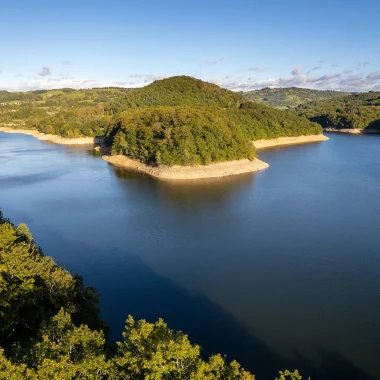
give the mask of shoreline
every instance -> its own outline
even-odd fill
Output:
[[[330,139],[326,136],[322,134],[318,135],[299,136],[291,137],[282,137],[274,139],[265,139],[253,141],[253,143],[256,149],[262,149],[280,146],[292,145],[309,143],[326,141]]]
[[[376,130],[374,129],[372,130],[368,129],[370,130],[355,128],[344,128],[340,129],[336,128],[327,128],[323,131],[330,133],[340,133],[359,134],[380,134],[380,130]]]
[[[267,169],[270,165],[258,159],[251,160],[247,159],[215,163],[207,165],[182,166],[176,165],[171,167],[166,165],[154,166],[150,166],[122,155],[109,156],[108,154],[101,157],[109,163],[123,169],[133,170],[144,173],[159,179],[184,180],[190,180],[212,178],[217,178],[259,171]]]
[[[90,137],[68,138],[64,138],[60,136],[56,135],[48,134],[43,133],[36,130],[20,129],[16,129],[8,127],[0,127],[0,132],[18,134],[24,134],[33,136],[40,140],[45,141],[49,141],[57,144],[68,145],[92,145],[98,143],[103,143],[103,137]]]
[[[137,171],[159,179],[178,180],[189,180],[213,178],[218,178],[235,175],[255,172],[267,169],[270,165],[257,158],[253,160],[246,159],[214,163],[207,165],[181,166],[177,165],[171,167],[166,165],[154,166],[148,165],[121,155],[117,155],[113,156],[109,155],[109,149],[102,145],[104,138],[100,137],[64,138],[56,135],[46,134],[33,130],[16,129],[8,127],[0,127],[0,132],[11,133],[18,133],[30,135],[38,139],[64,145],[88,145],[101,144],[94,149],[103,153],[102,158],[110,164],[123,169]],[[311,135],[307,136],[285,137],[275,139],[257,140],[252,142],[257,150],[272,147],[317,142],[329,140],[329,138],[323,135]]]

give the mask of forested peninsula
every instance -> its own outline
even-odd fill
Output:
[[[380,133],[380,92],[371,91],[366,93],[360,93],[352,94],[334,99],[314,102],[309,102],[298,106],[295,111],[300,116],[306,117],[311,121],[318,123],[327,131],[337,132],[360,133]]]
[[[95,288],[85,286],[82,278],[78,275],[73,276],[50,257],[45,256],[41,248],[37,246],[26,224],[14,225],[11,221],[5,218],[0,209],[0,378],[11,380],[48,380],[53,379],[72,380],[76,379],[123,380],[151,379],[238,380],[254,380],[254,376],[244,369],[235,361],[228,362],[222,355],[217,354],[205,359],[201,357],[201,348],[191,343],[187,335],[179,331],[172,331],[162,319],[152,323],[142,320],[135,321],[131,315],[127,318],[121,341],[115,344],[107,341],[109,329],[105,321],[100,317],[99,296]],[[303,379],[297,372],[283,371],[276,380],[299,380]]]
[[[180,178],[189,179],[228,175],[265,169],[268,165],[257,159],[254,145],[251,141],[289,137],[309,136],[308,141],[313,141],[313,136],[318,136],[314,141],[320,141],[322,130],[320,125],[294,113],[286,112],[248,100],[239,94],[191,77],[179,76],[156,81],[146,87],[135,89],[112,88],[85,90],[76,90],[67,89],[51,91],[36,91],[28,93],[14,93],[0,92],[0,100],[7,100],[0,103],[0,125],[3,131],[11,129],[26,130],[40,138],[51,139],[56,142],[69,143],[71,139],[81,144],[81,138],[88,138],[82,141],[87,143],[100,138],[108,145],[110,154],[105,157],[109,163],[150,173],[158,173],[157,177],[163,177],[170,167],[170,178]],[[222,165],[224,169],[215,171],[215,164]],[[247,166],[247,160],[254,164]],[[190,174],[182,175],[183,170]],[[42,133],[47,135],[36,135]]]

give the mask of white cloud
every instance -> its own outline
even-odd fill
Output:
[[[46,89],[69,88],[79,89],[81,88],[104,87],[109,86],[109,83],[88,79],[61,78],[51,78],[47,79],[43,78],[36,78],[31,80],[18,82],[19,83],[8,83],[0,85],[0,88],[11,91],[26,91]]]
[[[62,65],[66,65],[67,66],[72,64],[71,61],[67,60],[62,60],[61,63]]]
[[[304,67],[303,66],[299,66],[295,68],[291,71],[291,75],[295,76],[300,75],[303,73],[304,69]]]
[[[315,71],[322,69],[322,67],[323,66],[319,65],[317,66],[316,66],[309,70],[307,73],[308,74]]]
[[[49,90],[50,89],[69,88],[78,89],[100,87],[110,87],[114,86],[130,88],[135,88],[144,86],[156,80],[163,79],[165,76],[161,76],[149,74],[130,74],[127,80],[122,79],[118,81],[104,81],[88,78],[82,78],[80,79],[68,76],[52,77],[33,77],[28,80],[26,78],[22,79],[15,83],[10,83],[0,84],[0,89],[12,91],[27,91],[45,89]]]
[[[306,74],[299,74],[288,77],[270,78],[263,80],[256,80],[252,78],[245,79],[233,78],[226,80],[213,80],[213,82],[223,87],[236,91],[246,91],[260,89],[266,87],[276,88],[283,87],[298,87],[316,89],[322,90],[323,89],[345,91],[352,92],[378,90],[380,89],[380,72],[376,72],[370,73],[366,76],[360,74],[352,75],[351,72],[347,70],[341,73],[329,73],[321,76],[317,76]]]
[[[376,71],[364,74],[358,73],[357,71],[345,70],[339,73],[327,73],[323,75],[314,75],[317,69],[312,72],[302,73],[285,77],[272,77],[262,80],[253,77],[243,78],[237,76],[226,75],[216,79],[205,78],[205,79],[228,89],[239,91],[246,91],[264,88],[265,87],[297,87],[317,89],[341,90],[350,92],[357,91],[361,91],[380,90],[380,71]],[[7,83],[1,82],[0,89],[15,91],[22,91],[44,89],[54,89],[68,87],[76,89],[85,88],[117,86],[131,88],[144,86],[156,80],[165,78],[164,76],[149,74],[143,74],[138,73],[131,74],[124,78],[118,78],[117,80],[105,81],[88,78],[75,78],[67,76],[40,76],[30,77],[17,75],[18,79],[14,79],[14,82]]]
[[[200,63],[201,66],[214,65],[218,64],[226,60],[227,58],[227,56],[222,56],[217,58],[211,59],[206,59],[201,62]]]
[[[254,66],[248,69],[251,71],[260,72],[269,70],[269,67],[265,66]]]
[[[42,77],[46,76],[50,76],[51,74],[51,70],[50,68],[46,66],[43,66],[42,65],[41,70],[37,75]]]
[[[160,80],[165,78],[165,76],[155,75],[145,75],[144,83],[148,83],[152,82],[156,80]]]
[[[370,65],[370,62],[369,61],[365,61],[363,62],[359,62],[357,66],[357,70],[359,70],[366,67]]]
[[[146,75],[142,74],[131,74],[129,75],[128,76],[128,77],[133,78],[142,78]]]
[[[376,72],[373,72],[368,74],[366,78],[368,80],[380,80],[380,71]]]

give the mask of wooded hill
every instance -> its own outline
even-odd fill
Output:
[[[315,134],[320,134],[322,130],[319,125],[311,122],[305,118],[264,105],[252,102],[241,95],[206,82],[185,76],[179,76],[156,81],[145,87],[131,90],[109,89],[79,90],[82,92],[62,90],[60,94],[48,95],[49,91],[45,94],[38,94],[45,98],[43,107],[38,101],[28,101],[18,106],[4,106],[0,111],[0,123],[38,130],[44,133],[56,134],[65,137],[96,136],[108,136],[112,144],[112,153],[117,154],[124,154],[146,163],[180,165],[206,164],[212,162],[255,157],[252,140]],[[90,96],[94,104],[90,106],[70,106],[75,98]],[[104,94],[108,101],[99,102],[100,94]],[[49,100],[58,102],[58,105],[46,105]]]
[[[371,130],[380,130],[380,92],[375,92],[371,91],[366,93],[358,93],[334,99],[306,103],[297,107],[296,110],[297,114],[306,117],[310,120],[318,123],[324,128],[335,128],[339,129],[346,128],[355,128]]]
[[[257,90],[245,92],[241,92],[242,95],[247,98],[258,103],[262,103],[281,109],[287,109],[294,108],[304,103],[325,100],[333,99],[348,95],[350,93],[337,91],[317,90],[293,87],[287,88],[267,88],[269,87]]]

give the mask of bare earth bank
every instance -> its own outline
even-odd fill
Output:
[[[321,134],[321,135],[298,136],[294,137],[284,137],[273,139],[268,139],[252,141],[256,149],[260,149],[278,146],[289,145],[309,143],[329,140],[329,138]]]
[[[114,165],[126,169],[139,171],[154,177],[162,179],[188,180],[192,179],[211,178],[215,178],[263,170],[269,167],[268,164],[258,159],[251,160],[247,159],[238,160],[226,162],[214,163],[207,165],[181,166],[168,166],[164,165],[156,166],[150,166],[134,160],[122,155],[111,156],[105,155],[101,158]]]
[[[97,143],[101,143],[104,139],[101,137],[91,137],[69,138],[65,138],[55,135],[42,133],[35,130],[17,129],[12,128],[8,127],[0,127],[0,132],[13,133],[19,133],[24,134],[31,135],[41,140],[50,141],[58,144],[69,145],[91,145]]]
[[[372,129],[371,131],[371,129],[345,128],[341,129],[331,128],[326,128],[325,131],[328,132],[341,133],[360,134],[380,134],[380,130]]]

